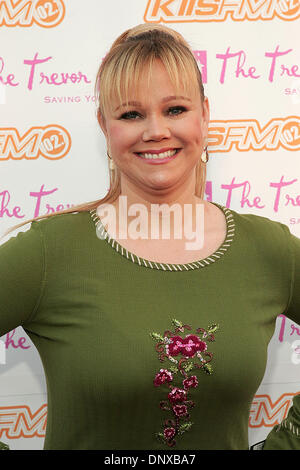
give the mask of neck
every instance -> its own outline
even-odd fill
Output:
[[[122,178],[121,183],[121,192],[120,196],[126,196],[127,206],[129,207],[134,204],[142,204],[147,209],[148,213],[151,211],[151,206],[155,204],[157,205],[166,204],[170,206],[174,204],[179,204],[183,208],[185,204],[190,204],[194,206],[204,201],[195,195],[195,178],[191,178],[183,186],[181,181],[181,186],[175,187],[171,189],[167,188],[159,189],[150,189],[146,191],[140,188],[137,188],[131,184],[131,182]],[[119,197],[114,203],[114,205],[118,205]]]
[[[207,203],[194,194],[195,182],[191,181],[183,188],[178,188],[172,191],[163,190],[150,191],[146,193],[123,183],[120,196],[113,203],[115,217],[116,237],[112,233],[113,238],[118,238],[118,234],[122,233],[127,235],[127,229],[131,223],[145,227],[145,220],[148,225],[147,233],[149,238],[149,230],[159,226],[159,239],[163,238],[161,223],[166,223],[168,228],[171,239],[178,237],[174,234],[181,229],[183,234],[186,226],[191,226],[192,231],[199,230],[199,225],[204,224],[204,209]]]

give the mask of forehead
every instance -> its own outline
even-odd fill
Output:
[[[178,87],[176,87],[176,81],[172,79],[164,65],[159,61],[154,61],[151,68],[149,64],[128,80],[125,73],[121,82],[120,93],[120,97],[117,91],[117,87],[112,86],[111,92],[111,108],[115,108],[130,102],[133,103],[143,103],[157,100],[163,103],[169,101],[173,96],[173,99],[186,99],[186,101],[196,101],[200,99],[200,92],[198,82],[195,83],[195,79],[191,76],[187,74],[178,73]]]

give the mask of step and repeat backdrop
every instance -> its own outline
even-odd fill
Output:
[[[190,44],[202,74],[206,95],[210,100],[209,160],[205,199],[218,202],[239,212],[257,214],[287,224],[293,234],[300,237],[300,51],[299,46],[300,0],[86,0],[5,0],[0,3],[0,236],[8,228],[27,219],[103,197],[107,192],[109,179],[105,140],[97,123],[94,84],[99,65],[115,38],[126,29],[142,23],[162,23],[180,32]],[[47,396],[44,372],[37,350],[20,326],[0,338],[0,440],[14,449],[43,449],[47,418]],[[300,327],[278,312],[276,326],[268,351],[268,361],[264,377],[251,406],[249,418],[249,445],[262,441],[273,426],[284,419],[295,394],[300,393]],[[1,244],[30,226],[26,225],[1,240]]]

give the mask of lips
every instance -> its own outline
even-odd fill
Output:
[[[163,153],[168,151],[179,150],[179,148],[161,148],[163,149],[153,150],[155,149],[150,149],[137,152],[134,153],[138,154],[156,154]]]
[[[150,151],[146,152],[141,155],[137,153],[136,154],[137,157],[143,160],[147,163],[154,164],[159,164],[168,162],[173,159],[176,158],[179,153],[180,153],[181,149],[174,149],[174,148],[163,152],[161,151],[156,151],[156,153],[154,153]]]

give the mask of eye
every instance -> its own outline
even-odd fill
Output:
[[[187,109],[183,106],[177,106],[169,108],[169,110],[171,113],[171,115],[174,115],[181,114],[181,113],[186,111]],[[174,111],[176,112],[173,112]]]
[[[126,119],[124,120],[130,119],[134,119],[138,116],[140,115],[135,111],[129,111],[125,113],[123,113],[120,117],[120,119]]]
[[[122,114],[119,119],[130,120],[135,120],[141,116],[138,112],[134,111],[129,111]],[[183,106],[175,106],[168,108],[168,109],[167,113],[171,113],[170,114],[175,116],[181,114],[186,111],[187,111],[187,108]]]

